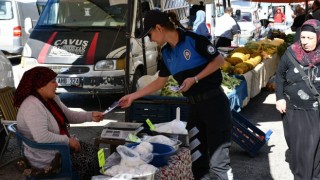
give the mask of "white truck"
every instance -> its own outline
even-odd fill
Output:
[[[156,43],[150,41],[149,36],[142,39],[136,38],[142,31],[143,13],[154,8],[153,1],[149,0],[79,0],[75,1],[65,0],[49,0],[35,27],[32,32],[29,39],[24,47],[22,55],[21,65],[25,70],[37,66],[43,66],[48,67],[58,73],[57,79],[58,85],[57,93],[79,93],[83,94],[92,93],[117,93],[130,92],[136,89],[135,85],[138,78],[145,74],[155,74],[157,70],[157,65],[159,53],[159,49]]]

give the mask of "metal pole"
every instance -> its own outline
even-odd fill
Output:
[[[140,39],[142,40],[142,45],[143,61],[144,65],[143,68],[144,74],[142,75],[146,75],[147,73],[147,65],[146,56],[145,41],[144,37]],[[141,0],[138,0],[138,5],[140,10],[142,9],[142,5]],[[143,22],[143,18],[144,17],[140,16],[140,22]]]
[[[130,70],[129,72],[130,66],[130,60],[131,56],[130,55],[130,51],[131,47],[130,46],[131,36],[131,32],[132,14],[132,9],[134,0],[128,0],[128,9],[127,20],[126,25],[127,23],[126,30],[126,60],[125,73],[125,77],[124,90],[125,94],[131,93],[130,92],[129,87],[130,81],[130,77],[129,79],[130,74]]]

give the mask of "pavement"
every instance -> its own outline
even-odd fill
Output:
[[[241,110],[240,114],[247,118],[252,123],[257,127],[264,132],[267,132],[270,128],[273,132],[270,139],[259,151],[257,155],[253,157],[249,156],[248,152],[242,148],[233,141],[230,152],[231,160],[231,167],[232,165],[235,180],[293,180],[293,176],[291,173],[288,162],[286,160],[286,156],[287,146],[285,142],[282,123],[280,116],[275,107],[275,96],[274,92],[263,89],[260,94],[250,100],[247,106]],[[114,114],[109,116],[103,122],[96,124],[87,123],[79,126],[71,126],[71,134],[75,134],[81,140],[89,143],[93,143],[93,138],[99,136],[105,124],[111,121],[124,121],[124,112],[118,109]],[[17,180],[24,179],[20,172],[16,170],[12,163],[4,167],[0,168],[0,180]],[[10,159],[18,157],[18,152],[15,139],[12,139],[4,158],[0,160],[0,164],[9,161]]]

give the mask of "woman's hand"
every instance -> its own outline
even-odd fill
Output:
[[[74,137],[70,137],[69,140],[69,144],[70,148],[74,150],[74,152],[80,152],[81,148],[79,141]]]
[[[285,113],[286,111],[286,103],[285,99],[281,99],[277,101],[276,102],[276,109],[281,113]]]
[[[92,121],[97,122],[101,122],[99,121],[103,120],[103,113],[101,112],[95,111],[93,112],[92,113]]]

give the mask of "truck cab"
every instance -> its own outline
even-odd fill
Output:
[[[26,70],[36,66],[45,66],[55,71],[58,75],[56,79],[58,83],[57,93],[78,93],[82,94],[93,93],[101,93],[106,94],[119,93],[123,93],[126,79],[125,75],[127,56],[129,62],[130,88],[129,92],[135,90],[135,85],[138,78],[146,74],[155,74],[157,70],[157,64],[159,52],[157,44],[150,41],[149,36],[142,39],[137,38],[142,30],[142,19],[144,12],[154,8],[152,0],[78,0],[74,1],[66,0],[49,0],[40,17],[37,24],[30,35],[29,39],[24,47],[22,55],[21,66]],[[125,55],[128,50],[130,55]],[[130,38],[130,45],[127,43]]]

